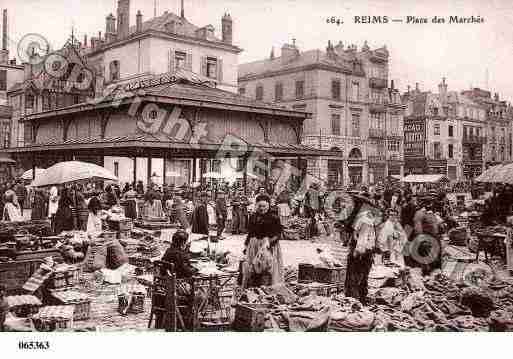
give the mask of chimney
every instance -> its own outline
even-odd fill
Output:
[[[2,36],[2,48],[0,52],[0,63],[5,64],[7,64],[9,60],[8,39],[8,24],[7,13],[7,9],[4,9],[3,12]]]
[[[443,77],[441,82],[438,87],[439,87],[439,94],[444,102],[446,100],[447,92],[447,88],[446,79],[447,78]]]
[[[184,5],[184,0],[181,0],[181,18],[183,19],[185,18]]]
[[[116,19],[111,12],[106,18],[106,25],[105,38],[106,42],[110,42],[115,40],[116,38]]]
[[[419,84],[417,81],[415,84],[415,90],[416,92],[420,92],[419,85]]]
[[[407,85],[407,93],[410,94],[411,86],[409,85]]]
[[[390,83],[390,89],[393,90],[394,88],[394,80],[392,79]]]
[[[86,33],[84,36],[83,44],[86,49],[88,45],[88,40],[87,35]]]
[[[126,38],[129,34],[129,30],[130,8],[130,0],[118,0],[117,17],[117,28],[118,38]]]
[[[274,60],[275,58],[274,47],[273,45],[270,56],[270,60]]]
[[[299,51],[295,45],[295,39],[293,39],[293,44],[285,44],[282,46],[281,53],[281,57],[283,61],[289,61],[294,59],[299,56]]]
[[[23,62],[24,76],[24,81],[30,80],[32,77],[32,67],[30,63],[26,62],[24,64]]]
[[[232,44],[233,38],[233,32],[232,25],[233,23],[230,14],[227,13],[226,12],[222,18],[222,40],[223,42],[228,44]]]
[[[139,9],[136,15],[136,32],[141,32],[142,30],[142,14]]]

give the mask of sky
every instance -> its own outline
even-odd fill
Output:
[[[188,20],[198,26],[213,25],[220,38],[221,18],[225,12],[229,12],[234,20],[234,43],[244,50],[239,57],[239,63],[254,61],[268,57],[273,46],[278,57],[282,45],[295,39],[300,50],[325,49],[329,39],[334,43],[355,44],[360,48],[366,39],[372,49],[386,45],[390,53],[390,77],[402,91],[418,82],[422,90],[436,91],[442,77],[446,77],[449,89],[459,91],[475,87],[487,88],[493,92],[499,92],[503,99],[513,102],[513,0],[454,0],[450,1],[434,0],[258,0],[185,0],[185,15]],[[9,10],[9,29],[11,58],[15,52],[17,43],[25,34],[34,32],[42,35],[56,48],[62,46],[71,33],[72,25],[80,40],[86,32],[90,38],[105,30],[105,17],[111,12],[115,15],[118,0],[2,0],[1,7]],[[442,17],[457,16],[468,17],[472,16],[484,18],[484,24],[409,24],[405,23],[371,24],[354,24],[354,16],[384,16],[406,20],[406,16],[426,17],[429,21],[435,16]],[[134,26],[136,10],[141,10],[144,20],[154,16],[154,0],[131,0],[130,11],[130,23]],[[180,14],[180,0],[156,0],[158,16],[166,10]],[[327,24],[326,19],[333,16],[343,19],[344,25]]]

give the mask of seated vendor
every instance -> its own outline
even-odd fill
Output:
[[[168,262],[173,264],[177,279],[184,279],[192,277],[195,273],[196,269],[191,266],[190,260],[190,256],[186,248],[186,244],[188,240],[188,233],[182,230],[179,230],[173,234],[171,245],[166,251],[162,259],[163,262]]]
[[[18,204],[17,197],[14,191],[8,190],[5,194],[4,199],[5,203],[4,208],[2,219],[6,221],[17,222],[23,221],[23,218],[21,214],[20,205]]]

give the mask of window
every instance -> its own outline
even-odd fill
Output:
[[[388,150],[391,151],[398,152],[399,150],[399,141],[389,141],[388,144]]]
[[[175,69],[182,69],[186,68],[186,61],[187,57],[186,53],[179,51],[175,51]]]
[[[28,109],[32,109],[34,106],[34,95],[30,94],[26,94],[25,97],[25,108]]]
[[[352,124],[351,128],[352,130],[352,134],[351,132],[352,137],[360,137],[360,119],[359,115],[355,114],[353,114],[352,117]]]
[[[283,87],[282,83],[278,83],[276,84],[275,85],[275,101],[281,101],[283,98]]]
[[[296,81],[295,85],[296,89],[296,99],[303,99],[304,97],[304,80],[298,80],[300,81]]]
[[[120,76],[120,65],[119,61],[115,60],[111,62],[109,66],[110,72],[110,80],[112,81],[119,80]]]
[[[353,82],[352,85],[352,97],[353,101],[358,101],[360,97],[360,87],[358,82]]]
[[[263,87],[262,85],[258,85],[256,88],[256,100],[260,100],[259,101],[263,100]]]
[[[434,135],[440,135],[440,124],[435,124],[434,127]]]
[[[452,159],[453,157],[453,144],[449,144],[448,147],[448,157]]]
[[[463,138],[467,139],[465,138],[467,138],[467,134],[468,130],[466,126],[464,127],[463,128]]]
[[[336,100],[340,100],[341,96],[341,84],[340,80],[332,80],[332,89],[331,87],[332,95],[332,99]]]
[[[244,96],[246,92],[246,89],[244,87],[240,87],[242,88],[239,88],[239,95]]]
[[[7,89],[7,71],[5,70],[0,70],[0,91],[6,91]]]
[[[454,129],[452,125],[449,125],[448,128],[448,136],[450,137],[454,137]]]
[[[206,76],[210,78],[216,79],[217,77],[217,70],[218,72],[217,65],[217,58],[207,57],[206,72]]]
[[[340,135],[340,115],[338,114],[332,114],[331,117],[331,124],[332,134],[335,135]]]
[[[439,142],[434,142],[433,144],[434,154],[434,158],[437,159],[441,159],[442,156],[441,151],[441,146]]]
[[[119,162],[114,162],[114,175],[117,177],[119,177]]]

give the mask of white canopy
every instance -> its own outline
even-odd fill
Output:
[[[448,181],[448,180],[444,175],[436,174],[426,174],[424,175],[408,175],[401,179],[401,182],[410,183],[435,183],[443,181]]]

